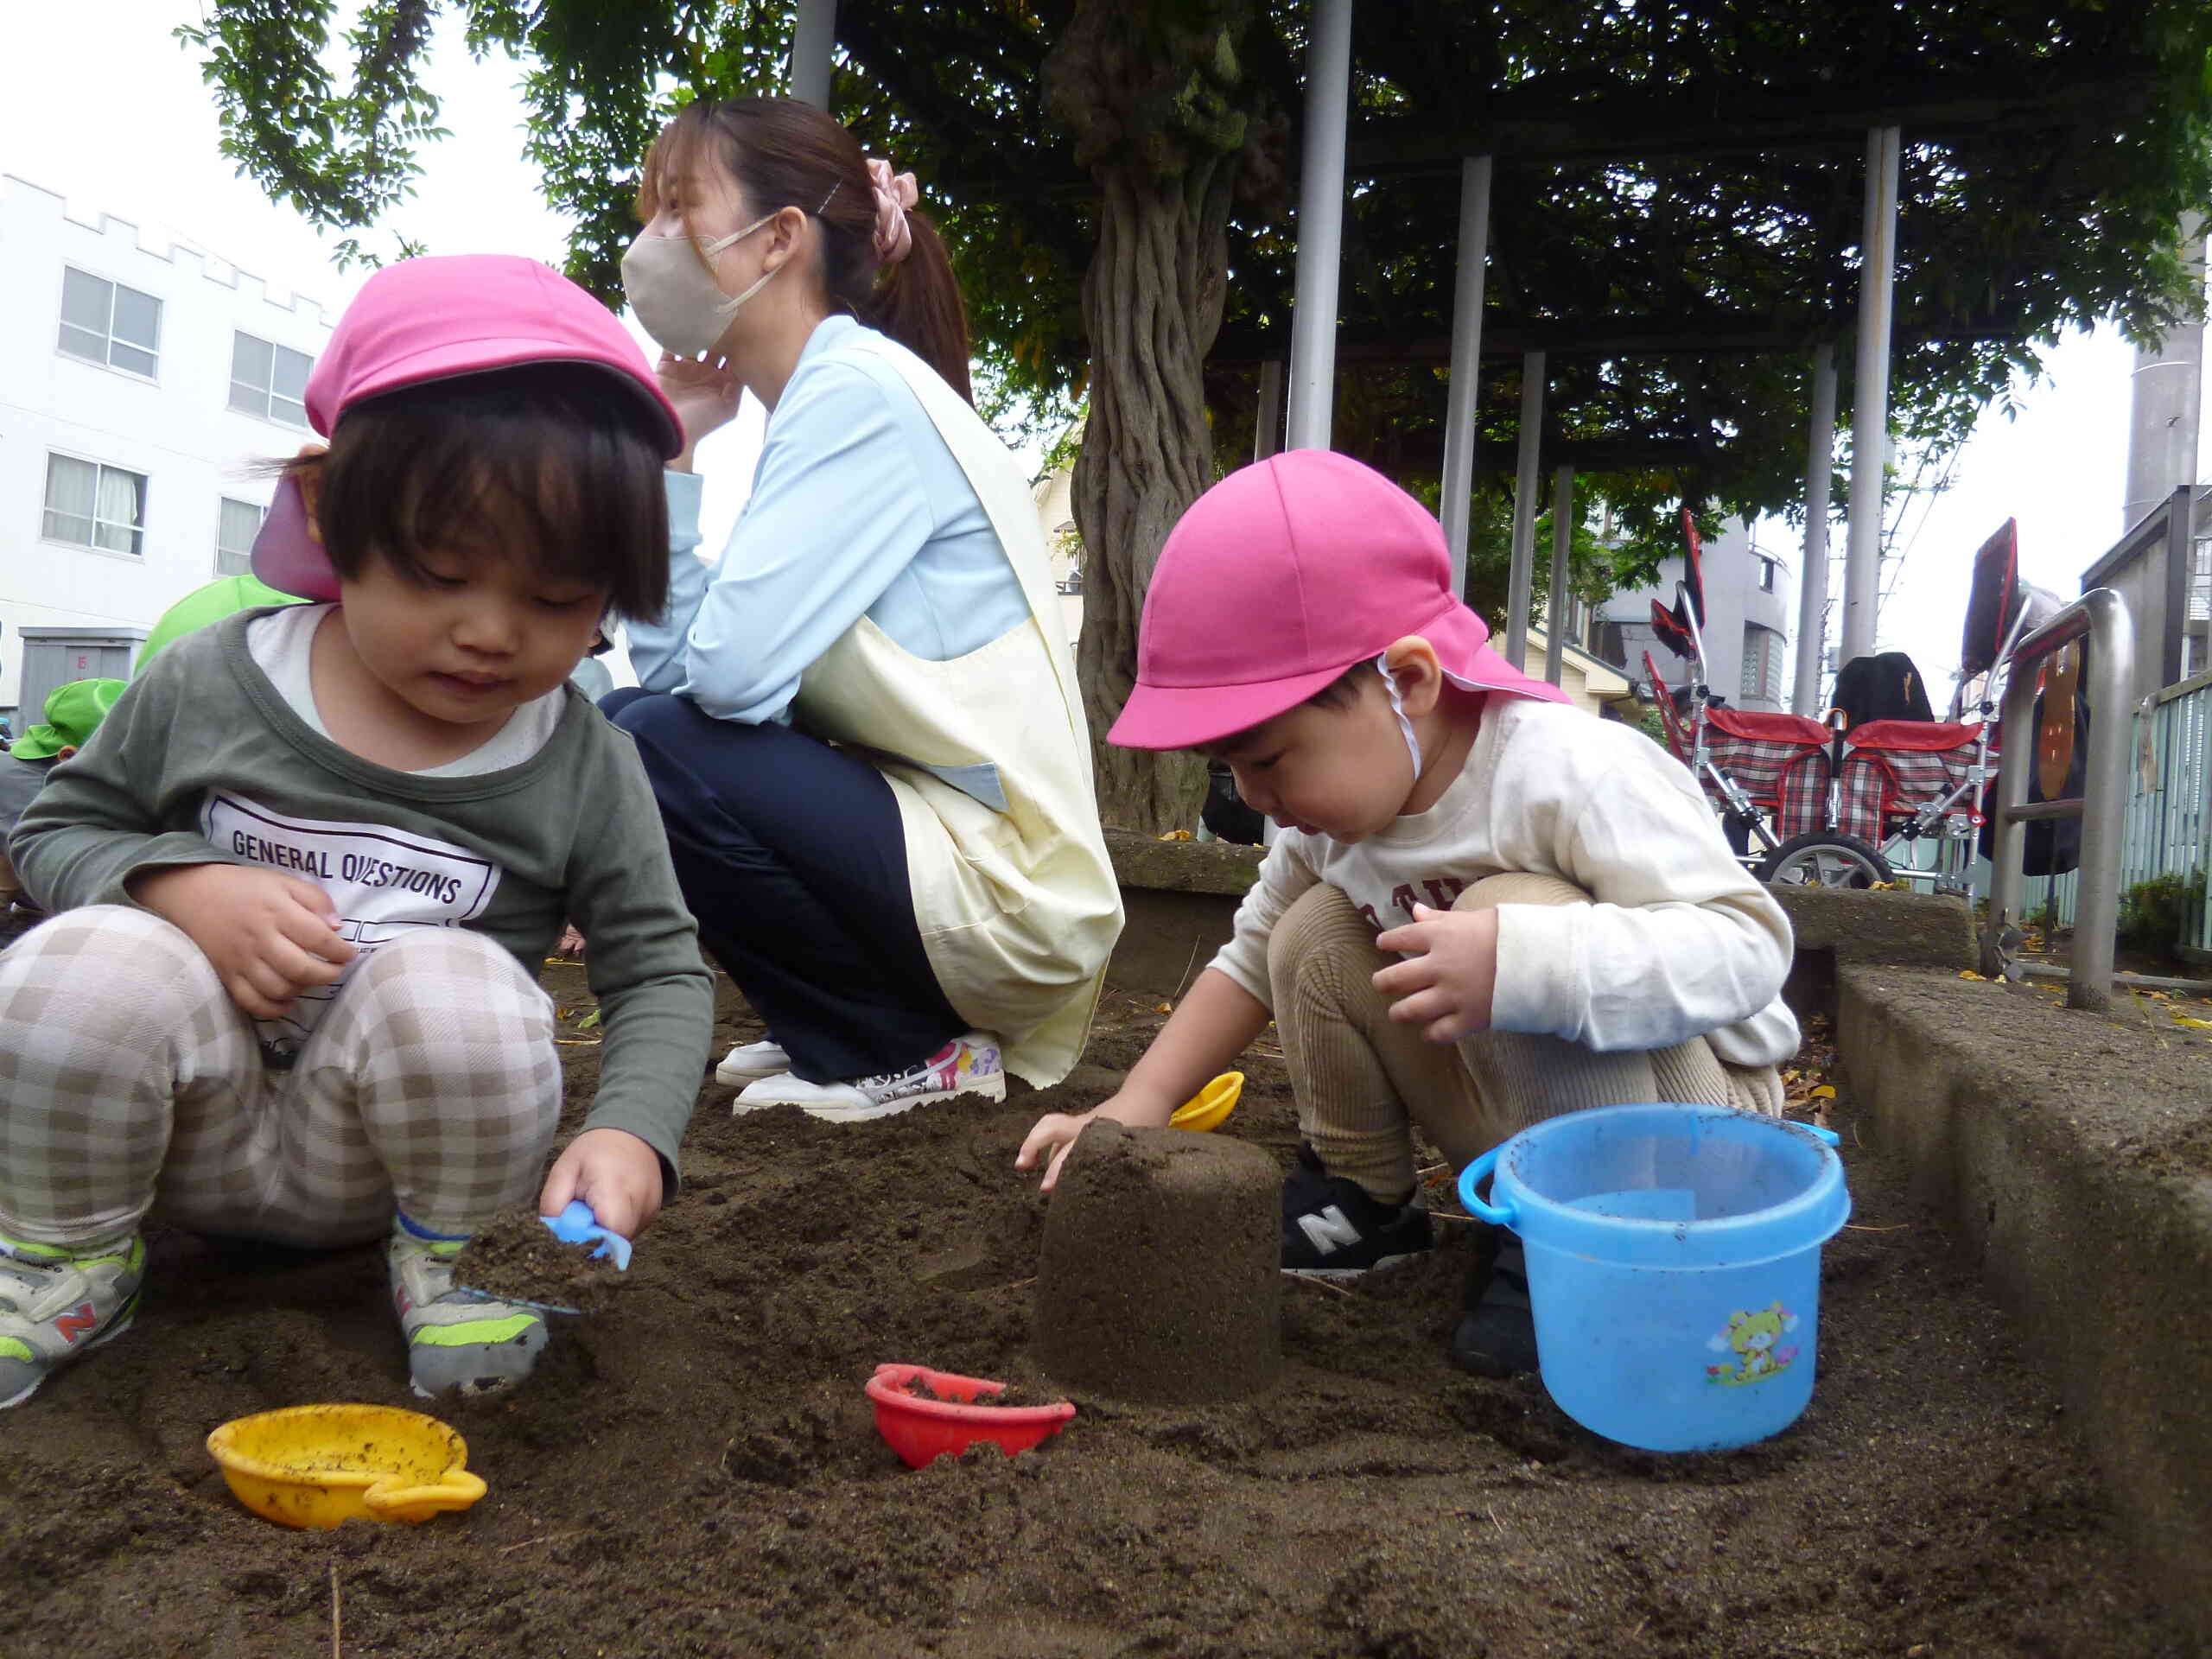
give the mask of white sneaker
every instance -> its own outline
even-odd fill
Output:
[[[715,1070],[715,1081],[728,1086],[741,1087],[760,1079],[776,1077],[789,1072],[791,1065],[788,1053],[772,1039],[734,1046]]]
[[[829,1121],[855,1122],[894,1116],[918,1106],[974,1093],[995,1101],[1005,1099],[1006,1080],[999,1044],[990,1036],[972,1033],[956,1039],[925,1064],[911,1071],[828,1084],[810,1084],[788,1073],[755,1082],[743,1090],[733,1103],[733,1114],[741,1115],[777,1105],[797,1105],[809,1115]]]

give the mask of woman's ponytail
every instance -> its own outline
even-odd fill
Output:
[[[906,219],[912,245],[905,258],[883,269],[875,283],[869,306],[861,318],[915,353],[968,402],[973,402],[969,372],[969,338],[964,306],[947,250],[931,218],[918,209],[906,209]]]

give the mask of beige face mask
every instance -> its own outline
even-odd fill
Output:
[[[722,251],[772,222],[772,213],[726,237],[696,249],[686,237],[640,234],[626,251],[621,267],[625,295],[643,328],[660,346],[680,358],[695,359],[711,350],[727,329],[732,316],[778,273],[769,270],[734,297],[725,294],[713,277],[709,263]]]

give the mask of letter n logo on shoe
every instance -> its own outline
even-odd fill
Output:
[[[1331,1205],[1319,1211],[1297,1217],[1297,1224],[1319,1255],[1325,1255],[1342,1247],[1357,1243],[1362,1236],[1358,1229],[1345,1215],[1339,1205]]]
[[[88,1300],[71,1312],[56,1316],[54,1327],[58,1334],[73,1344],[81,1337],[92,1332],[98,1322],[92,1306]]]

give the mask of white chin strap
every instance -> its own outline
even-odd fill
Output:
[[[1412,761],[1414,782],[1418,784],[1423,773],[1424,763],[1421,748],[1398,689],[1386,662],[1386,655],[1378,655],[1373,664],[1383,678],[1391,707]]]

